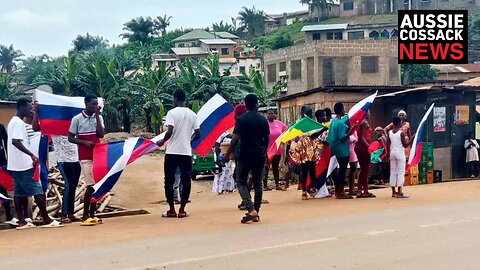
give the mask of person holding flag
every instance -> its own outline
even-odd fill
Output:
[[[368,149],[371,142],[372,130],[368,122],[369,116],[369,110],[364,115],[363,120],[359,127],[358,137],[358,141],[355,147],[355,152],[358,158],[360,166],[360,171],[358,179],[357,188],[357,198],[375,198],[376,196],[368,191],[368,178],[370,170],[370,154]]]
[[[353,197],[346,194],[344,189],[345,185],[345,181],[346,173],[347,168],[350,157],[350,153],[349,138],[355,130],[358,124],[357,121],[349,130],[343,119],[342,119],[345,115],[345,109],[343,103],[339,102],[334,105],[334,111],[336,115],[336,118],[332,119],[329,130],[328,138],[328,142],[330,146],[332,154],[336,157],[339,167],[336,177],[334,179],[335,191],[335,195],[337,199],[352,199]]]
[[[192,154],[192,149],[191,142],[201,138],[200,127],[196,114],[186,106],[186,92],[182,89],[177,89],[173,94],[173,103],[175,107],[169,111],[166,116],[166,124],[168,129],[163,139],[157,141],[157,146],[160,147],[164,145],[166,141],[169,141],[166,151],[164,165],[165,187],[165,193],[166,199],[169,205],[169,210],[161,215],[165,218],[184,218],[188,216],[185,207],[188,202],[191,190]],[[181,204],[177,215],[174,204],[174,193],[175,173],[178,167],[181,173],[181,183],[182,187],[181,198]],[[192,132],[194,135],[192,139]]]
[[[83,216],[81,224],[83,226],[92,226],[103,223],[101,219],[95,217],[96,207],[96,202],[92,201],[92,196],[94,192],[93,184],[95,185],[93,174],[93,150],[95,145],[100,142],[100,138],[103,138],[105,134],[103,117],[100,114],[101,108],[99,105],[97,97],[93,95],[87,95],[84,100],[86,109],[72,119],[69,131],[68,141],[74,144],[78,145],[78,155],[84,180],[87,186],[84,197],[84,205]]]
[[[409,140],[407,133],[406,135],[402,129],[402,121],[400,117],[394,117],[392,122],[395,128],[389,131],[387,144],[389,149],[390,157],[390,185],[392,189],[392,197],[401,198],[406,198],[410,197],[404,194],[402,189],[405,180],[406,162],[405,148],[409,147],[413,141],[415,135]],[[398,187],[398,191],[396,191],[396,187]]]
[[[283,151],[283,147],[280,147],[273,157],[271,161],[267,161],[265,168],[264,186],[264,190],[267,191],[272,190],[268,186],[268,174],[271,165],[275,183],[276,190],[287,190],[284,188],[280,187],[279,181],[280,183],[279,168],[280,162]],[[271,108],[268,112],[267,117],[268,123],[270,130],[269,144],[268,148],[270,148],[272,144],[274,144],[276,139],[289,128],[281,121],[276,119],[275,111]]]
[[[50,218],[46,208],[46,197],[42,189],[40,182],[33,179],[35,168],[38,164],[39,160],[29,149],[30,143],[25,125],[22,119],[32,115],[32,103],[27,99],[22,98],[17,101],[17,113],[11,120],[8,126],[8,139],[7,146],[8,152],[7,165],[7,169],[12,173],[14,181],[14,201],[17,214],[19,220],[17,229],[20,230],[36,227],[34,224],[25,220],[26,216],[25,210],[28,206],[28,197],[33,196],[43,218],[44,228],[54,228],[63,226],[57,221]]]
[[[11,179],[6,171],[5,171],[7,163],[7,148],[8,136],[4,125],[0,124],[0,170],[2,170],[2,174],[0,174],[0,193],[6,197],[8,197],[7,184],[5,183]],[[5,200],[1,203],[4,208],[7,223],[13,222],[14,224],[19,220],[15,220],[11,212],[10,202],[9,200]]]
[[[62,223],[78,222],[79,220],[74,214],[75,195],[81,172],[81,168],[78,157],[78,147],[74,144],[69,142],[67,136],[62,136],[54,135],[52,138],[53,145],[59,170],[64,180],[65,188],[62,204]],[[34,131],[41,131],[39,116],[40,105],[36,100],[33,105],[33,114],[32,127]]]

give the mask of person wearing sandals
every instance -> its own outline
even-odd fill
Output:
[[[357,195],[356,191],[355,190],[355,182],[357,174],[357,167],[358,159],[357,155],[355,151],[355,147],[358,142],[358,136],[357,132],[355,132],[349,137],[350,143],[350,157],[349,162],[350,168],[349,172],[348,181],[349,190],[348,195],[352,196]]]
[[[264,186],[264,190],[267,191],[272,190],[268,186],[268,174],[271,165],[275,183],[276,190],[287,190],[284,188],[280,187],[280,176],[279,167],[283,151],[283,147],[280,147],[277,152],[274,156],[271,161],[267,161],[265,168]],[[272,109],[270,109],[267,114],[267,118],[270,131],[269,143],[268,148],[275,143],[275,140],[284,132],[289,128],[281,121],[276,119],[275,111]]]
[[[394,117],[392,122],[395,127],[389,131],[387,141],[388,148],[390,149],[390,184],[392,191],[392,197],[401,198],[408,198],[408,196],[404,194],[402,189],[404,184],[405,179],[406,161],[405,148],[409,146],[413,140],[415,136],[413,136],[410,140],[407,135],[401,130],[402,126],[401,118],[397,117]],[[398,187],[398,191],[396,191],[396,187]]]
[[[78,222],[79,220],[74,214],[75,195],[81,172],[81,168],[78,156],[78,149],[76,145],[69,142],[67,136],[52,136],[52,140],[57,163],[65,184],[65,190],[63,195],[62,208],[62,223]],[[34,101],[33,110],[32,130],[37,131],[41,131],[41,127],[39,121],[39,116],[38,114],[40,107],[39,103]]]
[[[241,140],[241,143],[237,165],[237,180],[239,193],[248,211],[242,219],[240,223],[246,223],[252,221],[259,222],[259,213],[262,202],[263,190],[262,184],[263,172],[266,159],[270,132],[268,123],[266,118],[257,112],[258,108],[258,97],[254,94],[248,94],[244,99],[248,112],[237,118],[236,124],[233,133],[233,137],[230,145],[225,155],[224,162],[229,163],[230,155],[234,150],[239,140]],[[248,178],[250,171],[253,179],[254,197],[254,202],[252,202],[250,192],[247,186]]]
[[[359,161],[360,167],[360,171],[358,179],[357,190],[357,198],[375,198],[376,196],[372,193],[369,192],[368,182],[368,178],[370,170],[370,154],[368,150],[369,146],[371,142],[372,130],[368,122],[369,116],[369,111],[367,111],[364,116],[363,120],[359,127],[358,132],[358,141],[354,149]]]
[[[346,172],[348,165],[350,157],[350,153],[349,138],[352,134],[358,124],[356,123],[349,129],[342,118],[345,114],[345,109],[343,103],[339,102],[334,105],[334,111],[336,115],[336,118],[332,119],[329,130],[328,138],[328,142],[330,146],[332,154],[335,156],[339,164],[339,168],[337,174],[334,179],[335,191],[335,195],[337,199],[352,199],[353,197],[346,194],[344,189],[345,183]]]
[[[8,133],[7,150],[8,154],[7,161],[7,168],[12,174],[14,181],[14,203],[18,218],[17,229],[20,230],[32,228],[36,226],[31,222],[27,222],[25,210],[28,206],[28,198],[33,196],[42,216],[44,224],[43,228],[54,228],[63,226],[57,221],[50,218],[46,208],[46,197],[42,189],[40,182],[33,179],[35,168],[38,164],[38,158],[29,150],[30,142],[25,125],[22,119],[28,116],[32,116],[32,105],[29,100],[22,98],[17,101],[17,113],[11,120],[8,125]]]
[[[97,97],[92,95],[87,95],[84,100],[86,107],[83,111],[72,119],[69,134],[68,141],[78,146],[78,154],[80,162],[81,170],[85,182],[87,186],[84,197],[84,206],[81,226],[92,226],[103,223],[103,221],[97,217],[95,217],[96,207],[96,202],[92,201],[92,196],[94,192],[93,187],[95,183],[93,176],[93,150],[95,145],[100,142],[100,138],[103,138],[105,134],[103,117],[100,114],[101,108],[99,105]]]
[[[166,141],[170,141],[167,147],[164,164],[165,188],[165,194],[167,202],[169,205],[169,210],[161,215],[165,218],[183,218],[188,217],[185,207],[189,200],[191,189],[192,157],[192,151],[191,142],[200,138],[200,128],[196,114],[186,106],[186,92],[182,89],[177,89],[173,94],[173,103],[175,107],[168,112],[166,118],[166,124],[168,129],[163,139],[157,142],[158,147],[163,146]],[[174,203],[174,191],[175,173],[178,167],[181,173],[181,183],[182,189],[180,207],[177,216]],[[194,135],[192,139],[192,132]]]

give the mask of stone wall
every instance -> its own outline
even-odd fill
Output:
[[[276,65],[276,69],[277,73],[275,78],[268,78],[267,86],[272,87],[275,81],[279,80],[278,74],[280,63],[286,63],[287,73],[289,77],[287,89],[287,95],[292,94],[327,85],[331,85],[331,81],[324,83],[324,59],[329,58],[333,63],[329,72],[333,72],[335,85],[400,85],[400,76],[397,61],[397,57],[398,53],[396,40],[327,40],[325,41],[313,41],[289,47],[266,53],[264,57],[265,66]],[[375,73],[362,73],[362,56],[378,56],[378,71]],[[301,78],[296,79],[292,79],[292,61],[301,61]]]

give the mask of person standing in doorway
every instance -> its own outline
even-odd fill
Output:
[[[96,208],[96,202],[92,202],[92,196],[94,192],[93,187],[95,183],[93,176],[93,158],[94,146],[98,143],[100,143],[100,138],[103,138],[105,134],[103,117],[100,114],[101,109],[99,105],[97,97],[92,95],[88,95],[84,98],[86,107],[84,111],[77,115],[72,119],[69,134],[68,141],[74,144],[78,145],[78,155],[80,162],[82,175],[87,186],[84,197],[84,205],[83,216],[81,226],[92,226],[103,223],[103,221],[95,216]]]
[[[284,150],[281,146],[270,162],[267,159],[267,163],[265,167],[264,187],[264,191],[272,190],[268,186],[268,174],[271,165],[275,183],[276,190],[287,190],[284,188],[280,187],[280,183],[279,168],[281,158]],[[285,132],[288,128],[284,123],[276,119],[275,111],[272,109],[268,110],[267,118],[270,132],[268,149],[275,141],[281,134]]]
[[[259,213],[262,202],[263,189],[262,182],[263,172],[266,158],[270,132],[269,126],[266,118],[257,112],[258,108],[258,97],[254,94],[248,94],[244,99],[248,112],[238,118],[233,133],[233,137],[230,145],[225,155],[224,162],[228,162],[231,154],[234,150],[239,140],[241,140],[238,162],[237,163],[237,178],[239,193],[248,211],[242,219],[240,223],[246,223],[252,221],[259,222]],[[248,178],[250,171],[253,179],[253,186],[255,193],[253,203],[247,184]]]
[[[189,217],[185,209],[190,196],[191,188],[192,158],[192,151],[191,142],[200,138],[200,128],[196,114],[186,106],[186,92],[182,89],[177,89],[173,94],[173,103],[175,107],[168,112],[166,118],[166,124],[168,128],[164,138],[156,143],[159,147],[163,146],[166,141],[170,141],[167,147],[164,164],[165,186],[165,195],[169,206],[169,210],[161,215],[165,218],[182,218]],[[174,193],[175,173],[178,167],[180,169],[181,187],[182,185],[181,200],[178,215],[175,209],[174,202]],[[194,135],[192,139],[192,132]]]
[[[475,138],[475,133],[471,132],[468,139],[466,140],[465,141],[464,146],[466,150],[466,160],[471,178],[474,178],[479,176],[479,155],[478,150],[480,147],[476,139]]]
[[[28,206],[28,198],[33,196],[42,216],[45,225],[41,227],[48,228],[63,227],[59,222],[50,218],[46,208],[46,197],[42,189],[40,182],[33,180],[34,171],[39,162],[37,157],[29,150],[30,144],[25,124],[22,119],[26,117],[32,117],[32,105],[29,100],[22,98],[17,101],[17,112],[8,125],[8,140],[7,144],[8,154],[7,166],[9,171],[11,171],[14,179],[14,201],[19,221],[17,229],[21,230],[35,227],[34,224],[25,220],[26,215],[25,210]]]
[[[357,192],[357,198],[372,198],[376,197],[374,194],[369,192],[368,181],[370,169],[370,154],[368,150],[371,142],[372,130],[368,122],[369,116],[369,111],[367,111],[364,116],[363,120],[359,127],[358,132],[358,141],[355,147],[355,152],[358,158],[360,166],[360,171],[358,179]]]
[[[336,103],[334,106],[334,111],[336,115],[336,118],[332,119],[330,126],[328,137],[328,142],[330,146],[332,154],[336,157],[339,165],[339,169],[334,179],[335,191],[335,195],[337,199],[352,199],[353,197],[346,194],[344,189],[345,183],[346,172],[350,157],[349,142],[349,137],[353,132],[358,124],[359,123],[355,123],[349,131],[348,127],[342,118],[345,114],[345,109],[343,103]]]
[[[405,181],[406,161],[405,148],[409,147],[413,139],[414,135],[410,141],[407,136],[402,130],[402,123],[400,117],[394,117],[392,122],[394,126],[394,128],[388,132],[388,145],[390,156],[390,185],[392,189],[392,197],[401,198],[408,198],[409,196],[405,195],[402,189]],[[398,188],[398,191],[395,189]]]

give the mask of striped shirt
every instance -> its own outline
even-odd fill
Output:
[[[75,135],[79,139],[92,142],[99,143],[100,139],[96,133],[97,123],[95,115],[89,116],[83,111],[72,119],[70,128],[69,132]],[[82,145],[78,145],[78,154],[79,160],[93,160],[93,147],[90,147]],[[103,128],[104,126],[103,116],[100,116],[100,121]]]

